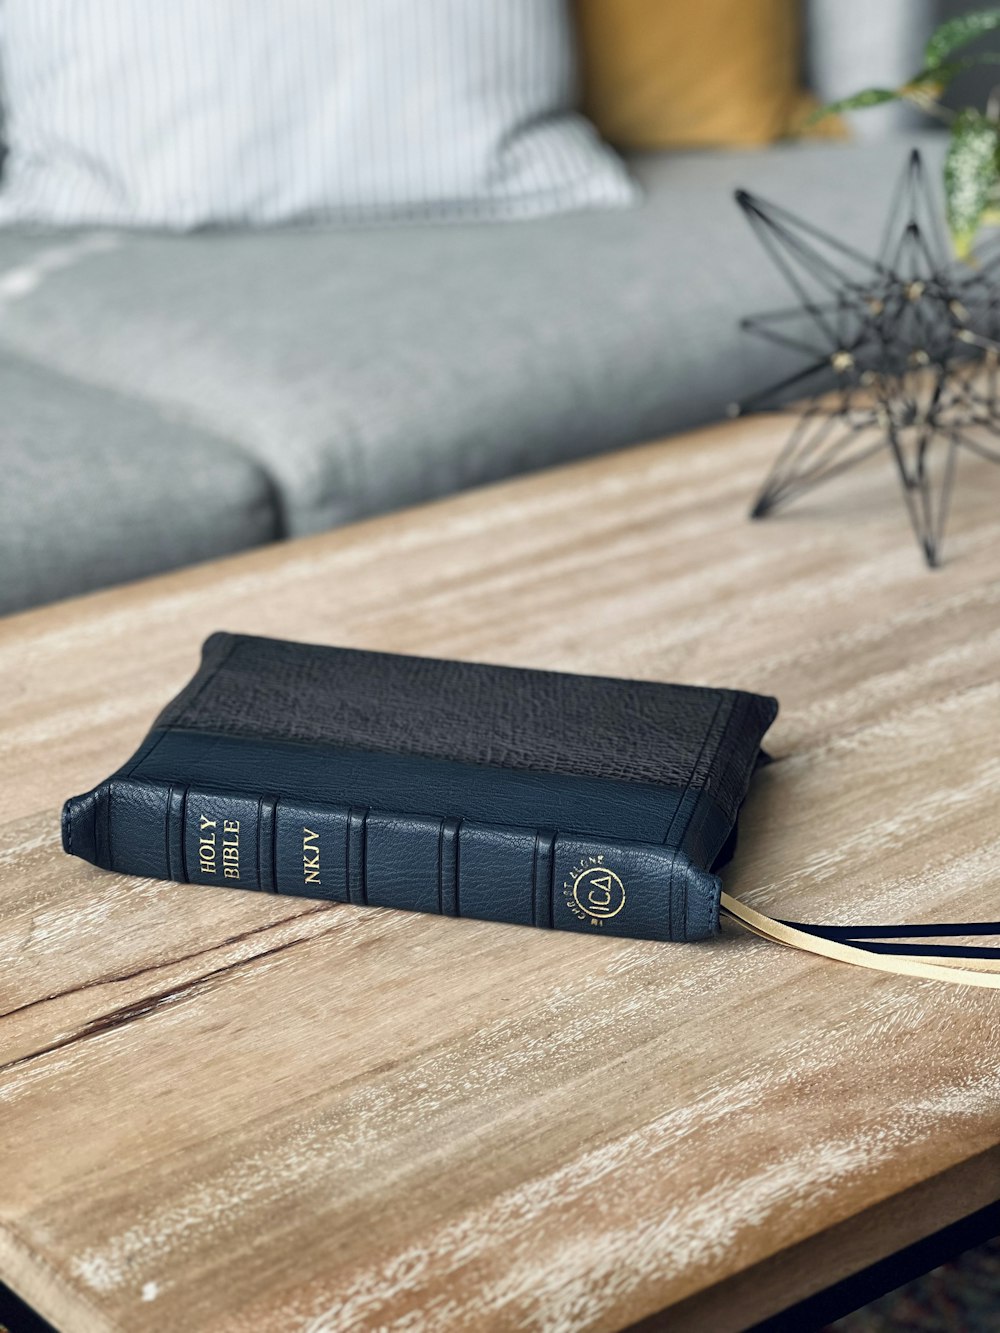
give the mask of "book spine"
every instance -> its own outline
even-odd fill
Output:
[[[106,869],[148,877],[543,927],[660,940],[691,940],[709,937],[717,931],[721,882],[666,846],[558,831],[293,800],[270,793],[246,794],[125,778],[109,780],[91,792],[67,801],[63,814],[64,849]]]

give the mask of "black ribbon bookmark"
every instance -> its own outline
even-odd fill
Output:
[[[1000,990],[1000,947],[935,943],[917,944],[905,940],[936,940],[945,937],[1000,936],[1000,922],[944,923],[925,925],[825,925],[801,923],[769,917],[723,892],[721,896],[721,913],[761,937],[825,957],[881,971]]]
[[[949,945],[936,943],[918,945],[902,942],[910,939],[939,939],[949,936],[975,937],[980,936],[1000,936],[1000,922],[987,922],[883,925],[825,925],[778,919],[781,924],[831,940],[839,941],[886,955],[988,958],[1000,958],[1000,946]]]

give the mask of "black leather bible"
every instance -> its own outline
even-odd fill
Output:
[[[777,710],[776,700],[740,691],[614,679],[368,652],[218,633],[206,640],[200,670],[157,719],[135,756],[93,790],[66,802],[62,819],[65,850],[107,869],[136,875],[584,932],[677,941],[707,938],[718,930],[721,884],[717,872],[732,853],[739,810],[760,757],[762,739]]]

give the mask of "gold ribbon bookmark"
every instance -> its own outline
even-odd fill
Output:
[[[941,961],[929,955],[889,955],[871,952],[863,947],[825,938],[784,923],[751,908],[724,892],[721,896],[721,911],[727,917],[736,921],[751,932],[765,939],[839,961],[890,973],[1000,990],[1000,958],[958,957],[955,963]]]

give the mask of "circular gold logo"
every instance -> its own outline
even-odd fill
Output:
[[[572,896],[578,908],[589,917],[600,919],[608,919],[618,914],[625,905],[625,890],[620,877],[602,864],[584,870],[573,879]]]

